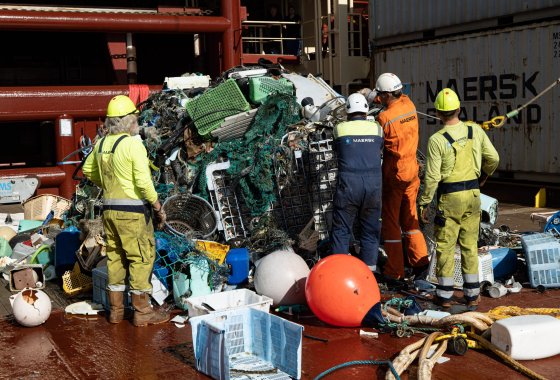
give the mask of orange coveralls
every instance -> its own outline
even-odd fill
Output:
[[[419,228],[416,201],[420,183],[418,175],[418,165],[416,155],[419,137],[418,126],[418,118],[415,106],[409,98],[403,94],[400,98],[391,103],[386,110],[378,114],[378,121],[385,133],[383,164],[382,168],[383,178],[382,201],[382,234],[384,241],[384,247],[389,259],[384,268],[384,275],[396,279],[400,279],[404,277],[403,233],[404,241],[409,263],[414,267],[422,267],[429,263],[426,243],[423,235]]]

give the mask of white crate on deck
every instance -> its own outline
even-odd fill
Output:
[[[482,284],[484,282],[494,283],[494,279],[492,261],[492,256],[489,252],[479,253],[478,256],[478,269],[479,277],[478,281]],[[463,288],[463,278],[461,266],[461,256],[459,247],[457,245],[454,259],[455,263],[454,270],[454,288]],[[436,273],[437,258],[435,249],[430,259],[429,274],[427,280],[433,283],[438,284]]]
[[[187,298],[187,308],[189,316],[193,317],[215,312],[219,312],[234,309],[248,307],[256,308],[268,313],[273,301],[269,296],[259,295],[248,289],[237,289],[235,290],[227,291],[200,296]],[[203,305],[209,306],[213,311]]]
[[[194,352],[197,370],[201,371],[214,379],[227,380],[281,380],[300,379],[301,373],[302,333],[304,327],[258,309],[248,308],[243,308],[199,316],[190,319]]]

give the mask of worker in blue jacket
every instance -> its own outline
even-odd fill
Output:
[[[357,215],[361,228],[360,249],[360,257],[371,270],[375,272],[377,263],[380,234],[381,196],[381,154],[383,147],[383,128],[374,120],[367,120],[368,104],[364,96],[358,93],[354,93],[349,96],[346,103],[347,121],[337,124],[334,130],[336,148],[338,160],[338,181],[333,203],[332,240],[332,253],[348,253],[354,220]]]

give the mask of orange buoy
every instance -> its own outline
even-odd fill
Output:
[[[378,285],[372,272],[364,262],[355,257],[345,254],[335,254],[320,260],[311,270],[306,283],[305,292],[308,305],[313,312],[321,321],[335,326],[348,327],[360,326],[364,318],[370,309],[380,301],[380,293]]]

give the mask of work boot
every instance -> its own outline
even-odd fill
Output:
[[[452,307],[451,299],[440,297],[436,295],[433,299],[433,303],[440,306],[444,309],[448,309]]]
[[[154,310],[149,300],[150,297],[148,293],[144,293],[138,294],[132,293],[131,296],[132,300],[132,304],[135,310],[133,320],[133,324],[138,327],[145,326],[151,324],[158,324],[162,323],[167,322],[170,318],[169,314],[160,310]]]
[[[120,291],[108,291],[109,299],[110,306],[109,319],[108,319],[110,323],[117,324],[123,321],[124,317],[124,306],[123,302],[124,298],[124,292]]]
[[[479,294],[476,298],[472,299],[467,299],[467,309],[470,311],[475,311],[477,308],[481,299]]]

